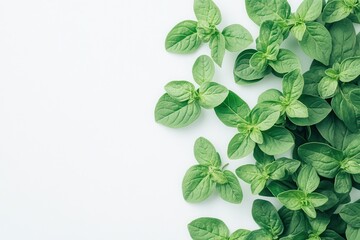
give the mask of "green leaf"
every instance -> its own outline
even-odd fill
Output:
[[[313,21],[317,19],[320,15],[322,11],[322,0],[304,0],[300,5],[297,10],[296,13],[302,20],[307,21]]]
[[[312,233],[318,235],[322,234],[326,229],[328,225],[330,222],[330,218],[322,214],[319,214],[316,219],[311,219],[310,217],[309,222],[310,224],[312,229]]]
[[[333,23],[329,30],[332,38],[332,51],[330,59],[330,65],[333,65],[335,63],[340,63],[341,61],[354,55],[354,51],[356,44],[356,34],[354,26],[352,22],[348,18],[336,23]]]
[[[283,92],[286,99],[289,102],[299,99],[302,93],[304,85],[304,80],[302,74],[301,76],[300,70],[295,70],[291,72],[290,72],[284,76],[282,84]]]
[[[351,104],[358,110],[360,110],[360,89],[353,89],[355,90],[351,90],[349,95]]]
[[[196,17],[199,21],[203,21],[207,22],[211,25],[216,25],[220,24],[221,20],[221,13],[219,9],[212,0],[195,0],[194,3],[194,10]]]
[[[214,64],[212,60],[209,56],[205,55],[201,55],[203,56],[198,57],[193,66],[192,71],[193,77],[196,83],[200,85],[205,82],[211,82],[215,73],[215,68]]]
[[[280,113],[279,111],[274,111],[274,109],[265,107],[260,103],[261,104],[256,105],[250,114],[250,119],[252,124],[261,131],[265,131],[271,128],[277,121],[279,119]]]
[[[273,237],[278,236],[283,232],[284,228],[283,224],[278,213],[276,209],[270,202],[263,200],[258,199],[253,202],[252,211],[252,215],[254,219],[254,220],[261,228],[266,230],[272,234]]]
[[[262,176],[262,174],[260,170],[255,165],[251,164],[245,164],[247,165],[240,166],[240,167],[236,169],[236,175],[245,182],[250,184],[255,178],[258,178]]]
[[[314,192],[307,195],[308,202],[309,201],[313,207],[319,207],[325,204],[328,200],[327,196],[324,195],[319,193]]]
[[[269,65],[278,73],[287,73],[297,69],[301,69],[301,65],[299,60],[297,56],[291,51],[287,49],[280,49],[279,52],[275,61],[269,61]]]
[[[261,72],[265,71],[268,65],[268,61],[265,56],[264,53],[260,52],[256,52],[255,55],[254,53],[250,59],[250,66],[255,69],[255,71]]]
[[[263,138],[262,133],[259,129],[255,128],[251,131],[250,136],[250,137],[255,143],[262,144],[263,142]]]
[[[243,199],[243,195],[241,187],[237,178],[233,173],[227,170],[224,171],[225,176],[227,179],[227,183],[223,184],[217,184],[216,187],[219,194],[222,199],[228,202],[238,204],[236,203],[241,203],[242,199]]]
[[[340,66],[340,71],[339,78],[340,76],[340,81],[344,82],[348,82],[352,81],[360,75],[360,67],[359,69],[360,61],[360,57],[350,57],[352,58],[348,58],[343,61],[342,62]]]
[[[224,36],[220,33],[215,33],[210,40],[210,44],[211,54],[212,58],[217,65],[221,67],[225,53],[225,47],[226,45]]]
[[[253,39],[249,31],[242,26],[238,24],[233,24],[223,29],[222,34],[225,38],[225,46],[228,51],[234,52],[238,52],[244,49],[250,45],[253,41]]]
[[[188,230],[193,240],[227,240],[228,238],[230,233],[228,228],[223,221],[213,218],[200,218],[195,220],[188,224]]]
[[[181,102],[189,100],[193,97],[195,90],[195,88],[193,84],[189,82],[185,81],[172,81],[165,85],[165,89],[167,93],[169,96],[177,101]]]
[[[249,235],[251,231],[243,229],[240,229],[236,231],[232,234],[231,235],[229,239],[230,240],[246,240],[248,235]]]
[[[318,64],[311,66],[309,71],[305,72],[303,76],[304,78],[304,85],[303,94],[314,96],[319,96],[318,91],[318,85],[320,81],[325,75],[325,71],[327,68],[321,64],[316,62],[314,62]]]
[[[264,72],[260,72],[256,71],[253,67],[250,66],[250,60],[253,54],[257,51],[253,49],[247,49],[240,53],[237,58],[235,63],[234,70],[234,74],[235,80],[238,84],[251,83],[255,82],[260,80],[270,72],[270,68],[267,68]]]
[[[181,22],[174,27],[168,34],[166,38],[165,45],[167,51],[174,53],[181,53],[179,54],[191,53],[197,50],[201,46],[201,41],[197,33],[197,21],[186,20],[186,21]]]
[[[346,236],[347,240],[358,240],[360,237],[360,228],[354,228],[350,226],[348,226],[346,230]]]
[[[326,230],[321,236],[321,240],[344,240],[344,238],[334,231],[332,230]]]
[[[341,0],[335,0],[331,1],[328,1],[324,8],[322,17],[324,21],[328,23],[337,22],[347,17],[351,13],[352,9],[352,8],[346,5],[345,1]]]
[[[265,167],[265,171],[269,174],[271,179],[276,180],[281,180],[292,174],[296,172],[300,165],[300,161],[283,157],[274,161],[266,166]]]
[[[317,216],[315,208],[311,205],[303,205],[301,208],[307,215],[308,216],[311,218],[316,218],[316,214]]]
[[[194,203],[200,202],[206,199],[213,193],[215,185],[212,181],[210,176],[208,166],[197,165],[190,168],[186,173],[183,180],[182,184],[183,196],[185,200],[189,202]]]
[[[288,191],[287,191],[280,193],[277,197],[282,204],[287,208],[294,211],[296,210],[300,210],[302,206],[302,199],[306,198],[305,197],[305,193],[299,190],[290,190]]]
[[[239,159],[244,157],[250,154],[253,150],[255,146],[255,142],[251,140],[249,134],[245,133],[237,133],[231,140],[229,144],[227,153],[229,158],[232,159]]]
[[[221,167],[221,160],[215,148],[212,143],[208,140],[202,137],[201,137],[196,140],[196,141],[194,145],[194,153],[195,157],[199,164],[207,166]]]
[[[324,177],[331,178],[335,177],[340,167],[340,162],[343,158],[342,152],[333,148],[326,144],[320,143],[307,143],[300,146],[298,150],[298,153],[301,159],[314,167],[319,175]]]
[[[320,183],[320,179],[316,172],[316,171],[312,166],[308,165],[304,165],[301,169],[297,178],[297,183],[300,189],[304,191],[306,193],[311,193],[316,190]]]
[[[269,89],[262,93],[261,93],[259,97],[258,98],[258,103],[265,102],[276,102],[280,101],[280,97],[283,95],[279,90],[275,89]]]
[[[315,22],[306,22],[306,30],[303,37],[302,41],[299,42],[302,49],[307,55],[319,61],[325,65],[328,65],[332,48],[332,42],[331,35],[325,27],[319,23]]]
[[[360,228],[360,203],[352,203],[344,206],[339,213],[342,219],[350,226],[356,228]]]
[[[301,102],[307,107],[308,111],[308,117],[306,118],[293,118],[289,117],[289,120],[293,123],[299,126],[308,126],[316,124],[322,121],[331,111],[331,107],[325,100],[318,97],[307,95],[302,95],[299,99],[300,103]]]
[[[301,23],[296,25],[291,28],[291,32],[298,41],[301,41],[303,38],[304,34],[306,30],[306,25],[305,23]]]
[[[263,22],[267,20],[273,20],[271,21],[281,20],[279,21],[288,19],[291,13],[291,9],[289,3],[285,0],[247,0],[245,1],[246,5],[246,9],[249,16],[257,25],[259,25]]]
[[[287,129],[280,127],[275,127],[275,126],[268,130],[263,132],[263,136],[264,140],[263,144],[260,144],[259,147],[262,151],[269,155],[276,155],[284,153],[290,149],[294,144],[294,140],[291,134]]]
[[[221,121],[227,126],[232,127],[237,127],[238,124],[245,121],[247,115],[250,114],[250,109],[246,102],[244,101],[233,92],[229,90],[229,93],[225,100],[218,106],[215,109],[216,114]]]
[[[221,85],[214,82],[205,82],[200,86],[199,91],[199,102],[202,107],[207,108],[209,109],[214,108],[221,104],[226,98],[229,92],[228,89]]]
[[[273,238],[269,232],[265,230],[261,229],[253,231],[248,235],[249,236],[245,239],[248,240],[260,240],[258,239],[265,240],[273,240]]]
[[[228,180],[223,170],[217,168],[209,167],[209,172],[212,181],[218,184],[225,184],[229,181]]]
[[[252,194],[257,195],[264,189],[267,182],[266,178],[265,178],[262,176],[258,177],[257,177],[252,180],[251,185],[251,190]]]
[[[275,159],[274,156],[271,156],[266,154],[262,151],[260,149],[258,146],[256,146],[253,153],[253,157],[254,157],[256,161],[256,165],[263,169],[265,166],[271,163],[276,160]]]
[[[174,128],[179,128],[187,126],[194,122],[200,115],[201,110],[200,105],[196,101],[191,103],[183,102],[179,102],[172,98],[168,94],[164,94],[159,100],[155,108],[155,118],[156,122],[169,127]]]
[[[288,117],[295,118],[308,118],[309,116],[308,109],[304,104],[297,100],[291,103],[291,104],[286,107],[286,113]]]
[[[276,22],[270,21],[266,21],[261,24],[260,29],[259,37],[256,40],[256,49],[264,53],[268,53],[268,51],[269,47],[274,46],[279,46],[283,40],[283,36],[282,31],[280,27]]]
[[[344,193],[348,193],[351,191],[352,185],[351,175],[347,173],[344,171],[340,171],[336,176],[334,186],[335,192],[343,194]]]
[[[335,93],[338,88],[338,80],[330,77],[328,76],[324,76],[319,83],[318,87],[318,91],[320,96],[325,99],[334,96]]]

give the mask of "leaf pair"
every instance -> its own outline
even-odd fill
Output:
[[[352,180],[351,176],[354,175],[353,179],[359,181],[356,175],[360,174],[360,155],[359,134],[350,134],[344,138],[344,150],[339,150],[323,143],[308,143],[299,147],[298,152],[301,159],[314,167],[320,176],[328,178],[335,178],[334,188],[336,193],[349,193],[352,187]]]
[[[308,165],[304,165],[301,169],[298,175],[297,180],[298,190],[290,190],[280,193],[277,197],[282,204],[287,208],[294,211],[302,209],[308,216],[312,218],[316,218],[316,212],[315,208],[319,207],[325,204],[329,200],[326,196],[322,194],[314,192],[318,187],[320,183],[320,179],[316,172],[314,168]]]
[[[256,164],[249,164],[241,166],[235,170],[238,177],[247,183],[251,184],[251,190],[253,194],[259,194],[265,188],[266,184],[272,180],[284,180],[296,172],[300,165],[300,162],[296,160],[283,157],[275,160],[274,156],[265,155],[257,146],[254,151],[254,157],[256,160]]]
[[[232,159],[238,159],[246,156],[251,153],[257,144],[263,152],[269,155],[274,155],[284,153],[292,147],[294,143],[290,132],[286,128],[274,126],[278,120],[280,115],[280,110],[278,109],[269,107],[260,103],[251,110],[247,104],[238,96],[234,93],[230,91],[229,94],[222,104],[215,108],[216,116],[226,125],[230,127],[236,127],[239,132],[231,140],[228,147],[228,157]]]
[[[256,23],[260,25],[266,21],[272,21],[278,23],[285,37],[287,37],[289,30],[293,34],[298,41],[303,51],[309,56],[321,62],[326,65],[329,63],[332,43],[330,34],[324,26],[317,22],[313,22],[321,15],[322,7],[322,0],[304,0],[294,14],[291,14],[291,8],[289,4],[286,0],[246,0],[246,7],[249,17]]]
[[[201,108],[210,109],[215,107],[222,103],[228,94],[228,90],[223,86],[212,81],[214,74],[214,65],[212,60],[208,56],[204,55],[197,59],[193,67],[193,76],[195,80],[200,86],[197,90],[192,83],[185,81],[172,81],[165,86],[166,93],[159,99],[155,109],[155,120],[159,123],[172,128],[179,128],[187,126],[197,120],[201,112]]]
[[[194,155],[199,164],[191,167],[186,173],[183,180],[182,186],[184,199],[189,202],[195,203],[203,201],[213,194],[214,190],[216,188],[221,198],[231,203],[241,203],[243,196],[241,188],[238,180],[234,174],[230,171],[221,169],[221,160],[213,145],[205,138],[200,138],[196,140],[194,147]]]
[[[198,21],[186,20],[179,23],[171,30],[167,36],[165,43],[166,49],[170,52],[184,54],[193,52],[197,50],[203,42],[208,42],[211,50],[211,55],[214,61],[221,67],[224,56],[226,50],[234,52],[237,52],[245,48],[252,43],[253,40],[251,35],[245,28],[238,24],[234,24],[227,27],[221,32],[215,27],[221,23],[222,16],[219,9],[212,0],[194,0],[194,11]]]

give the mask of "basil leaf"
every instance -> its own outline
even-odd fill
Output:
[[[226,98],[229,92],[225,87],[221,85],[214,82],[205,82],[200,86],[199,91],[199,102],[202,107],[207,108],[209,109],[214,108],[221,104]]]
[[[194,155],[196,159],[201,165],[219,167],[221,166],[221,160],[215,148],[212,143],[208,140],[202,137],[201,137],[196,140],[196,141],[194,145]]]
[[[360,75],[360,70],[358,67],[360,64],[360,57],[350,57],[352,58],[348,58],[341,62],[340,69],[339,77],[340,81],[344,82],[348,82],[352,81]]]
[[[221,20],[221,13],[219,9],[212,0],[195,0],[194,3],[194,10],[196,17],[199,21],[204,21],[210,24],[211,25],[216,25],[220,24]]]
[[[356,228],[360,228],[360,203],[352,203],[344,206],[339,213],[342,219],[350,226]]]
[[[328,65],[330,57],[332,47],[332,43],[331,36],[327,29],[322,25],[316,22],[306,22],[306,30],[303,36],[303,40],[299,42],[302,49],[307,55],[319,61],[325,65]]]
[[[246,9],[249,16],[251,20],[252,20],[258,25],[267,20],[271,20],[273,21],[280,20],[284,20],[288,19],[291,13],[291,9],[289,3],[285,0],[247,0],[245,1],[246,5]]]
[[[255,141],[251,140],[249,134],[243,133],[237,133],[231,140],[228,146],[228,150],[227,153],[229,158],[232,159],[239,159],[248,155],[252,152],[255,146]]]
[[[294,140],[291,134],[287,129],[280,127],[275,127],[275,126],[268,130],[263,132],[263,136],[264,140],[263,144],[259,144],[259,148],[264,152],[269,155],[276,155],[281,154],[289,150],[294,144]]]
[[[211,82],[215,73],[215,68],[214,64],[212,60],[209,56],[205,55],[201,55],[203,56],[198,57],[193,66],[192,71],[193,77],[196,83],[200,85],[205,82]]]
[[[225,100],[218,106],[215,109],[216,114],[221,121],[226,125],[230,127],[237,127],[237,126],[240,122],[244,122],[246,118],[246,116],[250,114],[250,109],[246,102],[244,101],[233,92],[229,90],[229,93]]]
[[[257,52],[251,56],[249,63],[250,63],[250,67],[254,68],[256,72],[261,72],[265,71],[268,66],[268,61],[265,56],[264,53],[260,52]]]
[[[311,205],[303,205],[301,208],[307,215],[308,216],[311,218],[316,218],[317,215],[316,212],[315,208]]]
[[[331,111],[331,107],[325,100],[318,97],[306,95],[302,95],[299,99],[300,103],[301,102],[307,107],[308,111],[308,117],[306,118],[295,118],[289,117],[289,120],[293,123],[299,126],[308,126],[316,124],[322,121]]]
[[[326,216],[322,214],[319,214],[316,219],[309,219],[309,223],[310,223],[312,229],[312,233],[318,235],[322,234],[326,229],[329,223],[330,223],[330,219]]]
[[[193,240],[227,240],[229,236],[229,230],[223,221],[213,218],[200,218],[195,220],[188,224],[188,230]]]
[[[287,191],[280,193],[277,197],[282,204],[287,208],[294,211],[295,210],[300,210],[302,206],[302,199],[306,198],[305,197],[305,193],[299,190],[290,190],[288,191]]]
[[[284,76],[282,84],[283,92],[286,99],[289,102],[299,99],[302,93],[304,85],[304,80],[299,70],[295,70],[291,72],[290,72]]]
[[[196,101],[191,103],[183,102],[179,102],[172,98],[168,94],[164,94],[159,100],[155,108],[155,118],[156,122],[169,127],[175,128],[179,128],[187,126],[194,122],[200,115],[201,110],[200,105]]]
[[[296,160],[283,157],[274,161],[266,166],[265,167],[265,171],[269,173],[270,178],[274,180],[281,180],[292,174],[296,172],[296,171],[299,167],[301,163],[300,162]]]
[[[230,240],[246,240],[248,235],[249,235],[251,231],[242,229],[240,229],[236,231],[232,234],[231,235],[229,239]]]
[[[253,218],[255,221],[261,228],[266,230],[272,234],[272,236],[278,236],[283,232],[284,228],[283,224],[278,213],[276,209],[270,202],[263,200],[258,199],[253,202],[252,210],[252,214]]]
[[[298,58],[294,53],[289,50],[285,49],[280,49],[276,60],[274,61],[269,61],[269,65],[278,73],[287,73],[297,69],[299,69],[302,67]]]
[[[356,43],[356,34],[354,26],[352,22],[348,18],[343,20],[335,23],[330,27],[329,31],[331,35],[332,39],[332,51],[330,59],[330,66],[337,62],[339,63],[345,59],[353,56]]]
[[[236,203],[241,203],[243,196],[242,190],[238,180],[235,175],[231,172],[225,169],[224,174],[227,179],[227,183],[223,184],[218,184],[216,185],[217,191],[218,191],[221,198],[228,202],[238,204]]]
[[[200,202],[206,199],[213,193],[215,185],[212,181],[210,176],[208,166],[197,165],[190,168],[186,173],[183,180],[182,184],[183,196],[186,201],[194,203]]]
[[[245,164],[247,165],[240,166],[240,167],[236,169],[236,175],[241,179],[247,183],[251,184],[252,181],[256,178],[260,177],[262,173],[261,172],[255,165],[249,164]]]
[[[351,175],[350,174],[345,172],[346,171],[340,171],[335,177],[335,181],[334,186],[335,192],[340,193],[348,193],[351,191],[352,185]]]
[[[168,34],[166,38],[165,45],[167,51],[174,53],[178,53],[182,54],[187,53],[191,53],[197,50],[201,46],[201,41],[197,33],[197,21],[186,20],[177,24]]]
[[[261,131],[265,131],[271,128],[277,121],[279,119],[280,113],[279,111],[274,111],[274,109],[270,108],[265,108],[261,103],[257,105],[256,105],[250,114],[250,119],[252,124]]]
[[[339,234],[332,230],[325,230],[324,233],[321,234],[321,240],[344,240],[344,238],[339,235]]]
[[[250,66],[250,60],[254,53],[256,53],[256,50],[252,49],[247,49],[249,50],[245,50],[239,54],[236,60],[234,68],[234,73],[235,81],[239,84],[250,83],[255,82],[260,80],[269,73],[270,68],[267,68],[264,72],[260,72],[256,71],[257,70]]]
[[[256,128],[255,128],[251,131],[250,136],[250,137],[255,143],[262,144],[263,142],[263,138],[262,134],[260,130]]]
[[[350,226],[348,226],[346,230],[346,236],[347,240],[356,240],[360,238],[360,228],[354,228]]]
[[[333,0],[335,1],[330,1],[326,4],[324,8],[322,17],[324,22],[330,23],[339,21],[347,17],[351,13],[352,9],[353,8],[348,7],[344,1],[342,0]]]
[[[193,84],[189,82],[185,81],[170,81],[165,87],[165,89],[168,95],[175,100],[181,102],[189,100],[193,97],[195,90],[195,88]]]
[[[312,166],[306,165],[302,167],[297,178],[297,183],[300,189],[304,191],[306,193],[310,193],[316,190],[320,183],[320,179],[316,172],[316,171]]]
[[[328,200],[328,199],[325,195],[318,193],[314,192],[309,194],[308,193],[307,199],[308,197],[308,200],[311,204],[313,207],[319,207],[325,204]]]
[[[280,101],[280,97],[283,95],[279,90],[275,89],[270,89],[260,94],[260,96],[258,98],[258,103],[264,102],[279,101]]]
[[[261,230],[256,230],[251,232],[246,239],[247,240],[260,240],[258,239],[265,240],[273,240],[273,238],[269,232],[265,230],[259,229]]]
[[[264,53],[268,52],[268,48],[271,46],[275,46],[280,45],[283,40],[283,36],[282,31],[280,27],[276,22],[272,21],[266,21],[261,24],[260,29],[259,37],[256,40],[256,49]]]
[[[286,108],[286,113],[288,117],[295,118],[308,118],[309,116],[308,110],[307,108],[304,104],[297,100],[296,100],[290,104]]]
[[[325,177],[330,178],[334,178],[338,171],[340,167],[340,162],[343,158],[342,152],[333,148],[326,144],[320,143],[308,143],[300,146],[298,150],[298,153],[301,159],[314,167],[319,175]]]
[[[210,46],[209,44],[211,51],[211,55],[214,61],[217,65],[221,67],[225,53],[225,47],[226,45],[224,36],[220,33],[215,33],[210,40]]]
[[[319,64],[318,65],[312,66],[311,67],[309,71],[305,72],[303,76],[304,78],[304,85],[303,94],[314,96],[319,96],[318,91],[318,85],[320,81],[325,75],[325,70],[328,69],[324,66]]]
[[[238,52],[249,46],[253,41],[253,39],[249,31],[242,26],[238,24],[233,24],[223,29],[222,34],[225,38],[225,48],[229,51],[234,52]]]
[[[301,41],[303,38],[304,34],[306,30],[306,25],[305,23],[301,23],[296,25],[291,28],[291,32],[298,41]]]
[[[326,76],[322,78],[318,85],[318,91],[320,96],[325,99],[334,96],[335,93],[338,88],[338,80],[327,76]]]
[[[305,21],[313,21],[317,19],[320,15],[322,11],[322,0],[303,0],[296,12],[296,13],[299,17]]]

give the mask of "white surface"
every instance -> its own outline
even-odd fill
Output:
[[[210,51],[206,45],[194,54],[183,56],[166,53],[164,49],[164,40],[167,33],[177,22],[186,19],[194,19],[191,0],[173,1],[167,0],[140,1],[110,0],[0,0],[0,222],[0,240],[116,240],[148,239],[155,240],[179,240],[190,239],[185,225],[193,219],[204,216],[218,217],[224,220],[232,230],[239,228],[257,228],[251,218],[251,207],[254,197],[250,193],[248,185],[241,182],[244,192],[244,202],[238,206],[226,203],[215,196],[202,204],[192,205],[183,202],[181,190],[181,181],[186,170],[195,163],[192,150],[196,137],[203,136],[212,141],[222,156],[224,163],[228,162],[226,155],[227,143],[237,130],[223,126],[212,111],[204,111],[199,120],[187,129],[173,130],[154,123],[153,110],[157,100],[163,92],[163,86],[170,80],[183,79],[192,80],[191,67],[197,56]],[[271,77],[254,85],[239,87],[233,82],[232,67],[237,54],[226,53],[223,69],[217,68],[215,80],[236,92],[253,107],[259,93],[268,88],[280,86],[281,79]],[[240,23],[249,29],[255,38],[259,28],[247,17],[243,0],[216,1],[223,14],[222,28],[233,23]],[[310,65],[309,59],[301,52],[293,39],[289,39],[285,45],[293,47],[302,59],[304,70]],[[232,162],[229,169],[234,169],[244,163],[253,162],[252,157]],[[298,2],[291,0],[291,4],[296,9]]]

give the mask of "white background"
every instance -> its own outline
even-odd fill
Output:
[[[193,219],[204,216],[218,217],[224,220],[232,230],[239,228],[257,228],[251,217],[252,196],[247,184],[241,182],[244,192],[244,202],[239,205],[225,203],[215,195],[203,203],[194,205],[186,203],[182,198],[181,183],[185,171],[195,163],[192,150],[194,141],[200,136],[204,136],[214,143],[226,164],[226,150],[228,142],[237,131],[224,126],[211,111],[204,111],[199,120],[191,126],[177,131],[154,123],[153,111],[157,100],[163,92],[163,86],[170,80],[192,80],[191,67],[197,56],[210,53],[206,44],[195,54],[182,56],[167,53],[164,48],[164,40],[168,31],[178,22],[185,19],[194,19],[191,0],[155,0],[151,1],[99,0],[0,0],[0,239],[9,240],[125,240],[140,239],[163,240],[179,240],[190,239],[185,226]],[[232,75],[233,64],[237,54],[226,53],[223,69],[217,68],[215,80],[237,93],[253,107],[260,93],[266,89],[280,86],[281,80],[272,76],[257,84],[239,87],[234,83]],[[233,23],[239,23],[248,28],[255,38],[259,28],[247,18],[244,1],[238,0],[216,1],[223,14],[222,28]],[[305,71],[311,62],[299,49],[296,42],[290,38],[284,45],[292,48],[302,60]],[[252,156],[244,159],[230,162],[229,169],[235,170],[241,164],[253,162]],[[291,0],[291,4],[295,10],[299,1]]]

